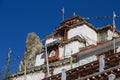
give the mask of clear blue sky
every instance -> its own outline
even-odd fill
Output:
[[[7,56],[8,48],[10,48],[12,49],[11,58],[11,70],[9,71],[13,72],[17,70],[17,68],[18,64],[21,59],[13,60],[16,56],[23,56],[25,45],[26,37],[29,32],[36,32],[42,40],[44,37],[44,36],[50,33],[54,30],[54,28],[59,26],[59,24],[62,19],[62,14],[61,10],[63,6],[65,9],[65,18],[67,18],[73,15],[73,11],[74,12],[79,15],[85,17],[104,16],[112,16],[112,12],[115,11],[117,15],[120,15],[120,0],[0,0],[0,68],[5,65],[6,60]],[[107,25],[105,24],[110,24],[112,23],[112,19],[94,19],[89,21],[97,27]],[[116,19],[117,28],[120,29],[119,26],[120,28],[119,22],[120,24],[120,19]]]

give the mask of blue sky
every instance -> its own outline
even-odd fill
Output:
[[[5,66],[7,56],[8,48],[11,48],[12,49],[11,58],[11,67],[10,72],[14,72],[17,71],[17,67],[21,58],[17,58],[16,60],[12,60],[17,56],[23,56],[25,45],[26,37],[29,32],[36,32],[42,40],[44,37],[44,36],[50,33],[54,30],[54,28],[59,26],[59,24],[62,20],[62,14],[61,10],[63,6],[65,9],[65,18],[71,17],[75,11],[78,15],[85,17],[105,16],[112,16],[113,11],[115,11],[117,15],[120,15],[120,0],[0,0],[0,68],[2,71],[0,69],[0,73],[1,72],[4,71],[5,67],[3,68],[1,67]],[[92,19],[88,21],[91,22],[94,26],[98,27],[103,26],[107,24],[112,24],[112,19]],[[120,29],[119,26],[120,28],[119,22],[120,24],[120,20],[118,17],[116,20],[117,28]]]

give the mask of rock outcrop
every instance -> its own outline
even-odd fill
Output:
[[[20,63],[19,67],[19,71],[24,70],[24,59],[26,62],[26,68],[29,69],[35,66],[36,55],[40,53],[43,47],[43,45],[40,39],[36,34],[37,33],[31,32],[33,33],[29,33],[26,40],[26,47],[24,53],[24,58]]]

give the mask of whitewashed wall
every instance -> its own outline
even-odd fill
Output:
[[[48,44],[55,41],[59,39],[60,41],[61,39],[61,37],[57,35],[55,36],[54,36],[46,40],[46,44]]]
[[[38,72],[30,73],[26,75],[27,79],[25,80],[41,80],[45,77],[45,73],[44,73],[41,71]],[[73,64],[73,68],[77,68],[76,67],[84,65],[93,61],[97,60],[97,58],[94,54],[93,56],[88,57],[81,60],[78,61],[80,62],[74,63]],[[54,72],[53,70],[54,75],[62,72],[62,69],[66,69],[66,71],[71,69],[71,68],[70,64],[66,65],[65,65],[61,67],[54,68]],[[24,80],[24,75],[22,75],[18,77],[15,77],[11,80]]]
[[[83,43],[81,43],[77,41],[73,41],[73,42],[67,44],[61,47],[60,45],[59,50],[59,55],[60,59],[63,59],[65,55],[65,58],[72,56],[70,55],[73,54],[79,51],[79,48],[84,47],[85,47],[85,44]]]
[[[94,54],[93,56],[91,56],[81,60],[79,60],[79,62],[73,64],[73,68],[75,68],[86,64],[97,60],[97,58]],[[54,75],[62,72],[62,69],[70,70],[71,68],[70,64],[66,65],[63,65],[65,66],[59,67],[54,69]]]
[[[77,35],[82,36],[80,35],[84,36],[84,37],[87,41],[89,44],[87,45],[96,44],[97,40],[97,35],[96,31],[95,31],[86,25],[81,25],[83,26],[79,26],[75,28],[69,30],[68,33],[68,39],[69,39]]]
[[[117,49],[117,52],[120,52],[120,45]]]
[[[110,30],[108,30],[107,33],[108,33],[107,40],[111,40],[113,36],[113,32]],[[119,36],[116,32],[114,35],[114,36],[118,37]]]
[[[96,61],[97,59],[96,55],[95,55],[88,57],[79,61],[79,65],[84,65],[89,63],[93,61]]]
[[[54,75],[62,72],[62,69],[70,70],[70,68],[71,70],[70,65],[64,65],[66,66],[59,67],[54,69],[53,74],[54,72]]]
[[[27,74],[26,77],[27,79],[25,80],[42,80],[44,78],[45,74],[42,72],[35,72],[33,73]],[[24,80],[24,75],[21,76],[13,78],[13,80]]]
[[[43,53],[40,54],[36,56],[36,61],[35,66],[39,66],[43,64],[44,64],[44,58],[42,56],[45,54]]]

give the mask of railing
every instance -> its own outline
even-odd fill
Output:
[[[120,65],[113,67],[103,71],[104,72],[98,72],[84,77],[82,77],[79,79],[76,80],[82,80],[93,79],[97,79],[98,80],[102,78],[103,79],[107,79],[109,74],[113,73],[117,75],[119,75],[120,73]]]
[[[94,74],[98,75],[97,74],[95,74],[100,72],[95,72],[93,71],[99,68],[99,61],[98,60],[96,61],[92,62],[82,66],[69,70],[66,72],[67,78],[67,80],[71,80],[72,78],[77,79],[78,77],[79,75],[81,78],[81,73],[85,73],[88,72],[92,70],[93,72],[89,74],[85,75],[80,79],[78,79],[79,80],[83,79],[81,80],[85,80],[89,77],[85,77],[87,76],[91,75],[89,76],[94,78]],[[111,69],[112,66],[114,69],[114,66],[118,65],[119,64],[115,64],[111,66],[111,65],[111,63],[118,62],[120,61],[120,53],[116,53],[112,55],[106,58],[105,57],[105,61],[106,69],[105,67],[106,71],[108,68],[108,73],[110,68],[112,71],[112,67]],[[43,79],[44,80],[51,80],[49,79],[56,80],[61,80],[61,73],[60,73],[56,75],[53,75],[53,76]],[[118,66],[116,67],[115,68],[115,70],[119,68]]]

